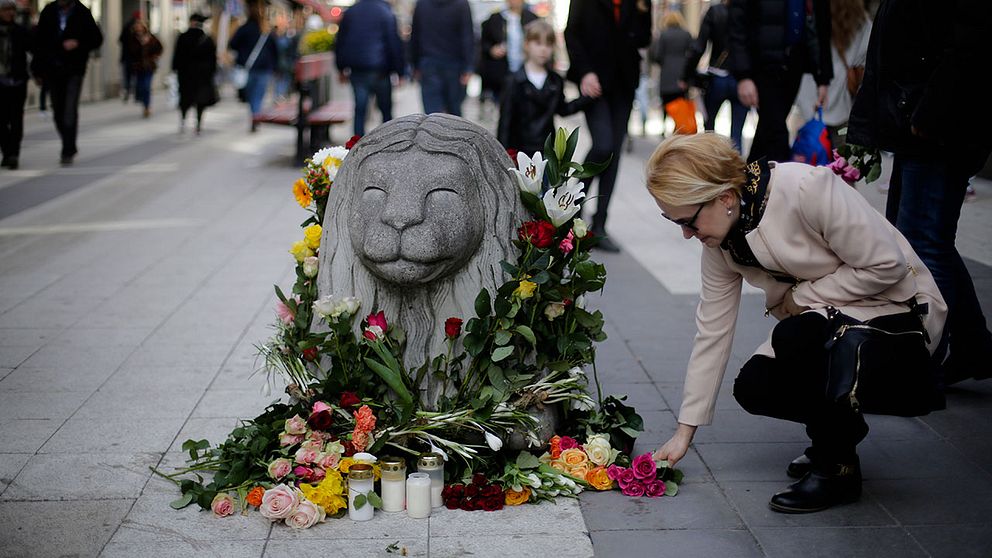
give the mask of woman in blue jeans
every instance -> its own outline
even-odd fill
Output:
[[[150,33],[147,26],[143,20],[136,20],[132,25],[130,38],[127,45],[132,74],[135,80],[136,99],[143,105],[143,116],[147,119],[150,115],[151,91],[152,78],[157,67],[157,62],[163,51],[162,45],[156,37]]]
[[[249,19],[234,34],[228,44],[228,49],[236,51],[235,64],[248,69],[248,79],[244,89],[244,97],[250,108],[252,117],[260,112],[268,85],[278,60],[278,54],[276,43],[271,36],[256,4],[251,4]],[[256,124],[252,121],[251,132],[257,131]]]

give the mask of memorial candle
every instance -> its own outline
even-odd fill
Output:
[[[348,475],[349,498],[348,505],[348,510],[349,518],[355,521],[366,521],[373,519],[374,508],[368,497],[373,491],[374,476],[372,466],[367,464],[355,464],[351,466]],[[363,506],[356,509],[355,500],[358,495],[363,495],[366,500]]]
[[[383,457],[379,462],[381,470],[381,494],[383,502],[382,510],[388,512],[399,512],[404,510],[406,497],[406,463],[403,458],[395,457]]]
[[[422,453],[418,462],[418,472],[426,473],[430,476],[431,482],[431,506],[435,508],[443,506],[442,494],[444,483],[443,456],[436,453]]]
[[[431,512],[431,481],[430,476],[426,473],[417,472],[409,474],[406,487],[406,503],[407,513],[409,517],[418,519],[430,517]]]

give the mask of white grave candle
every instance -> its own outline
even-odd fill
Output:
[[[355,521],[363,521],[372,520],[374,513],[374,508],[368,497],[373,491],[374,478],[372,466],[365,464],[354,464],[350,469],[348,475],[349,495],[348,510],[349,518]],[[361,507],[356,509],[355,498],[360,495],[364,495],[366,501]]]
[[[399,512],[404,510],[406,497],[406,463],[403,458],[395,457],[384,457],[380,460],[381,474],[381,490],[383,503],[382,510],[388,512]]]
[[[427,473],[421,473],[417,472],[409,475],[407,480],[406,491],[407,502],[406,503],[407,513],[409,517],[418,519],[430,517],[431,511],[431,479]]]

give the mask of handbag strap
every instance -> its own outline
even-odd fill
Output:
[[[260,53],[262,47],[268,36],[267,34],[260,31],[260,36],[248,58],[245,65],[245,70],[250,70],[253,66],[256,60]]]

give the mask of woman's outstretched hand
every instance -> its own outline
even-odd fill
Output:
[[[669,465],[674,467],[676,463],[684,457],[693,438],[697,427],[679,423],[676,431],[668,442],[667,442],[654,452],[654,458],[658,460],[664,460],[668,461]]]

